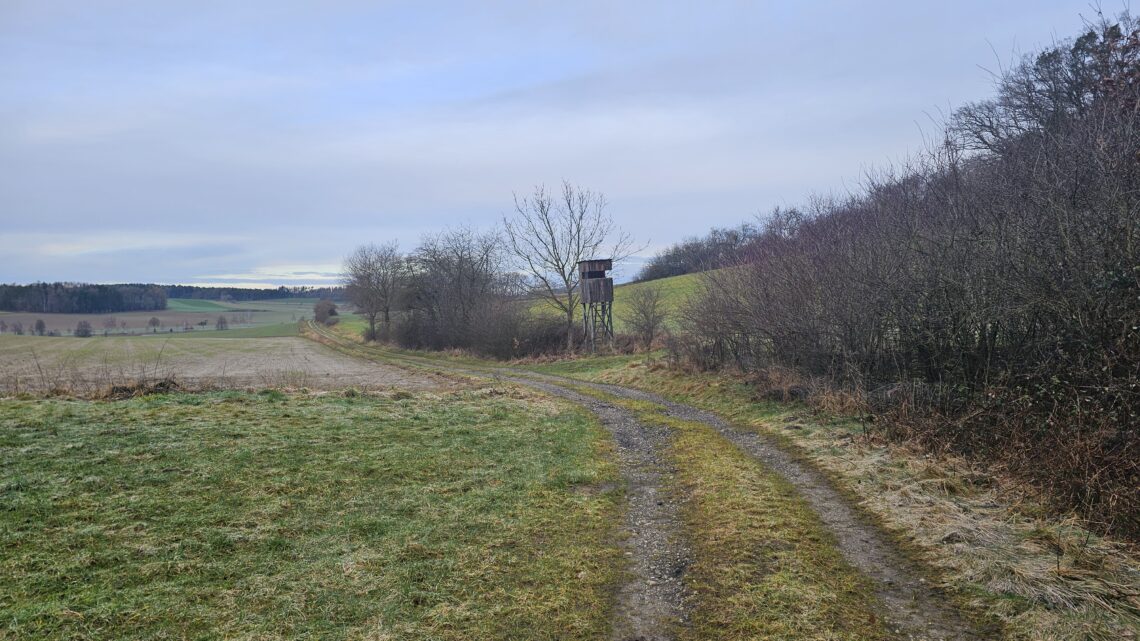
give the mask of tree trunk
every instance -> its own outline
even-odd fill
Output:
[[[573,307],[569,307],[567,313],[567,337],[566,341],[567,347],[567,351],[571,354],[574,350],[573,331],[575,320],[575,310]]]

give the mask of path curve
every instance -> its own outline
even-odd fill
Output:
[[[385,352],[383,358],[413,367],[426,367],[474,376],[510,381],[543,390],[585,405],[599,415],[618,441],[619,449],[633,451],[646,446],[621,441],[615,428],[605,421],[624,414],[622,419],[637,423],[632,414],[622,408],[574,391],[565,386],[591,389],[620,398],[650,402],[662,406],[668,416],[709,426],[742,451],[791,483],[806,500],[824,524],[835,536],[841,553],[850,564],[872,580],[891,629],[902,639],[918,641],[970,641],[982,638],[970,623],[948,603],[946,597],[923,580],[917,568],[898,551],[878,528],[861,520],[848,502],[820,472],[798,461],[775,441],[756,432],[735,427],[715,414],[642,390],[496,366],[467,367],[408,355]],[[621,639],[663,639],[668,637],[617,636]],[[626,601],[618,609],[627,611],[636,604]],[[655,435],[655,448],[659,446],[665,432]],[[683,565],[677,566],[682,574],[688,562],[687,549]],[[321,336],[336,341],[341,339],[319,331]],[[650,429],[640,425],[640,431],[646,433]],[[631,514],[633,499],[638,493],[631,492]],[[627,519],[627,527],[638,527]],[[681,613],[679,600],[676,612]]]

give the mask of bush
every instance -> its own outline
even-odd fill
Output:
[[[948,124],[945,144],[912,161],[901,173],[873,178],[863,193],[843,200],[818,199],[802,209],[776,211],[748,247],[744,266],[707,273],[685,324],[693,336],[670,346],[672,358],[700,367],[728,364],[750,372],[781,366],[810,379],[824,378],[878,412],[883,434],[997,460],[1053,497],[1061,507],[1077,510],[1103,527],[1140,537],[1140,291],[1140,154],[1140,27],[1127,15],[1118,25],[1107,24],[1027,59],[999,81],[998,98],[959,109]]]
[[[87,321],[78,321],[74,334],[77,337],[86,338],[92,336],[92,329],[91,324]]]

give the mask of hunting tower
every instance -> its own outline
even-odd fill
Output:
[[[606,272],[612,269],[612,259],[583,260],[578,263],[580,295],[580,301],[583,308],[583,316],[585,336],[591,350],[595,352],[598,337],[612,341],[614,336],[612,310],[614,290],[612,278],[607,276]]]

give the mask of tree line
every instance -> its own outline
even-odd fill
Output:
[[[1102,20],[1079,36],[1029,56],[997,78],[996,97],[963,107],[949,116],[941,143],[897,171],[871,176],[863,192],[845,199],[819,198],[803,207],[774,211],[746,247],[740,267],[706,273],[702,292],[687,311],[687,341],[676,354],[704,366],[732,365],[754,373],[779,366],[854,394],[887,436],[914,437],[936,448],[993,457],[1058,500],[1111,528],[1140,535],[1140,133],[1140,28],[1127,13],[1115,21]]]
[[[633,247],[630,237],[618,228],[607,211],[604,195],[565,181],[557,191],[538,185],[531,194],[514,198],[514,212],[505,218],[500,228],[482,231],[463,227],[425,236],[414,250],[403,254],[396,243],[361,245],[344,260],[344,294],[368,324],[364,337],[368,340],[391,340],[404,347],[426,349],[465,349],[500,358],[574,349],[579,339],[579,302],[577,262],[590,258],[625,258]],[[555,316],[530,313],[536,300],[555,312]]]
[[[167,293],[162,287],[150,284],[135,284],[105,285],[57,282],[53,283],[36,283],[28,285],[0,284],[0,310],[19,312],[44,313],[107,313],[133,311],[146,311],[166,309]]]
[[[281,286],[274,288],[243,288],[220,286],[164,285],[162,287],[169,298],[211,300],[241,302],[289,298],[319,298],[334,300],[343,300],[343,289],[339,287]]]
[[[644,264],[635,278],[635,282],[647,281],[717,269],[739,264],[743,260],[747,247],[760,236],[760,227],[750,223],[744,223],[736,227],[726,228],[714,228],[703,237],[693,237],[672,245],[656,254]]]

